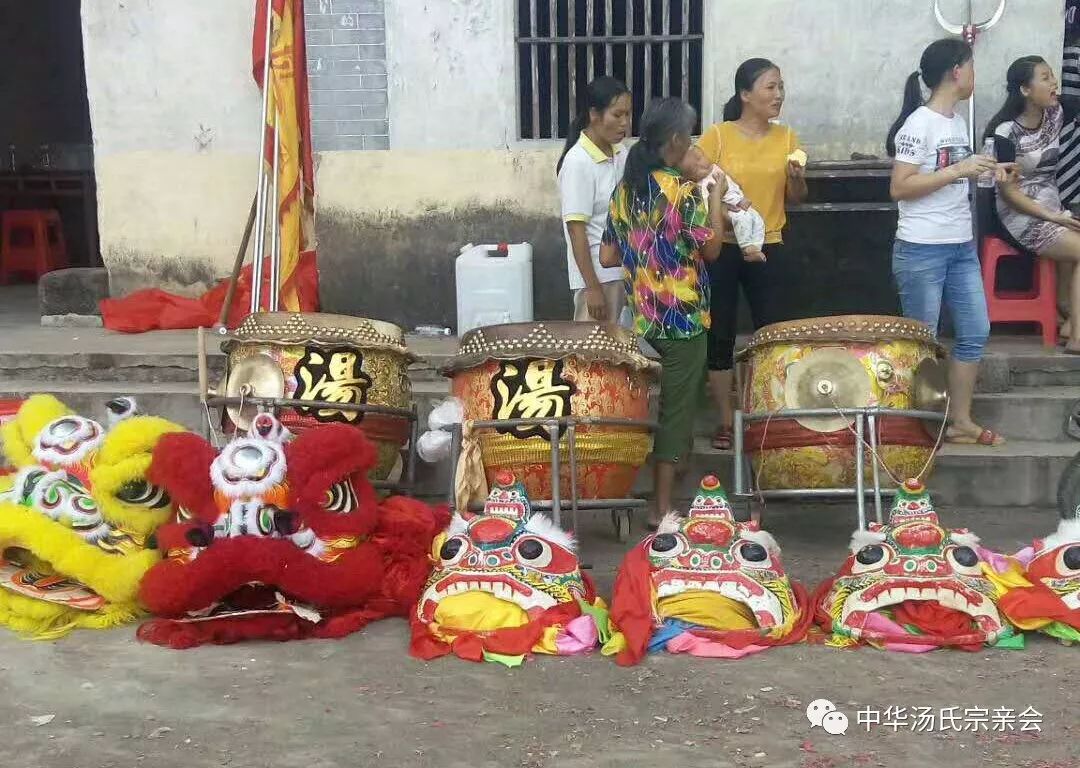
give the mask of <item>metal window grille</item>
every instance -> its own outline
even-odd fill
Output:
[[[578,93],[594,76],[611,75],[628,84],[634,103],[632,133],[636,136],[641,113],[653,97],[680,96],[701,112],[703,47],[703,0],[518,0],[517,44],[518,58],[520,132],[523,139],[564,138],[579,105]]]

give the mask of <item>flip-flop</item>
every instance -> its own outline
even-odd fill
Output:
[[[949,443],[961,445],[978,445],[988,447],[999,447],[1005,444],[1005,440],[1002,437],[992,430],[984,428],[977,438],[969,435],[955,436],[952,437],[946,436],[945,441]]]
[[[712,438],[712,448],[723,451],[731,450],[733,446],[733,429],[726,427],[721,427],[717,429]]]

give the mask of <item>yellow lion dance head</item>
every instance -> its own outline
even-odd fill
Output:
[[[173,513],[173,505],[165,492],[148,484],[146,477],[154,448],[161,437],[184,429],[160,418],[135,415],[135,403],[128,397],[109,402],[111,428],[76,414],[50,395],[33,395],[23,404],[15,418],[0,429],[4,453],[15,471],[0,477],[0,623],[36,639],[55,639],[76,628],[108,628],[134,619],[142,613],[136,598],[143,575],[159,558],[151,536]]]

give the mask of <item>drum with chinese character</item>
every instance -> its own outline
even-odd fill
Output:
[[[747,363],[741,396],[742,410],[750,414],[776,414],[767,420],[747,422],[744,432],[744,447],[751,457],[758,490],[786,490],[854,487],[855,418],[839,414],[822,417],[785,417],[783,411],[868,407],[902,410],[937,410],[945,395],[928,385],[940,378],[942,351],[927,326],[907,319],[882,316],[838,316],[773,324],[756,332],[738,358]],[[889,475],[902,479],[920,475],[929,460],[936,441],[924,422],[916,418],[893,416],[886,413],[877,418],[878,454],[887,471],[881,471],[882,484],[889,484]],[[873,459],[866,451],[866,476],[870,479]]]
[[[622,329],[581,322],[537,322],[484,327],[468,332],[461,340],[459,353],[443,372],[452,379],[452,393],[464,402],[464,419],[478,421],[575,417],[586,422],[575,428],[578,497],[582,499],[628,498],[638,471],[651,451],[652,437],[647,425],[588,425],[588,417],[644,422],[649,418],[649,387],[659,367],[639,353],[636,340]],[[524,482],[531,498],[551,499],[551,448],[547,431],[540,425],[476,430],[489,484],[501,470],[510,470]],[[568,441],[564,430],[560,440],[561,488],[564,499],[570,492]]]
[[[279,420],[294,433],[322,424],[343,423],[361,428],[378,448],[379,459],[371,478],[387,479],[410,436],[410,421],[402,416],[333,408],[330,404],[368,405],[404,409],[412,408],[412,390],[407,368],[414,359],[405,346],[403,330],[393,324],[362,318],[322,313],[267,312],[250,315],[222,347],[228,358],[223,394],[232,397],[276,397],[323,404],[282,409]],[[246,429],[256,409],[251,406],[227,408],[228,427]]]

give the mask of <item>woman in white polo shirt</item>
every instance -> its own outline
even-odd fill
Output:
[[[632,112],[631,96],[625,85],[612,77],[600,77],[589,83],[584,92],[584,105],[572,123],[557,168],[567,250],[569,284],[574,300],[574,321],[618,322],[626,301],[622,267],[604,268],[599,263],[599,251],[613,191],[622,178],[626,156],[621,143],[629,131]]]

